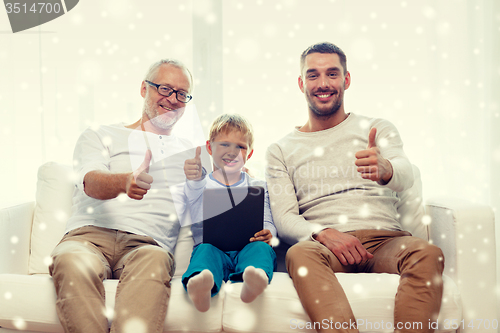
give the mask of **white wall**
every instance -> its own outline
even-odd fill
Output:
[[[193,20],[210,25],[222,25],[221,36],[207,36],[222,45],[222,98],[215,95],[216,108],[206,100],[197,104],[196,93],[201,97],[211,84],[199,81],[193,104],[197,106],[206,129],[213,118],[221,112],[238,112],[250,118],[256,130],[257,150],[250,164],[258,175],[263,173],[263,157],[267,144],[283,136],[306,119],[305,101],[297,86],[299,54],[310,44],[325,40],[334,42],[346,51],[353,84],[346,93],[346,111],[387,118],[396,124],[404,140],[407,154],[422,170],[425,195],[449,194],[491,204],[495,189],[493,168],[500,163],[500,143],[494,134],[499,121],[499,56],[498,49],[500,16],[497,1],[423,1],[418,2],[392,1],[299,1],[295,0],[222,2],[222,16],[215,11],[213,1],[150,1],[146,4],[135,1],[96,1],[86,0],[62,17],[26,32],[11,34],[6,13],[0,11],[0,127],[2,166],[2,183],[15,190],[0,192],[0,202],[31,197],[34,190],[34,174],[38,165],[47,160],[70,162],[74,143],[81,130],[92,123],[131,122],[139,118],[142,102],[139,92],[140,81],[150,63],[161,57],[177,57],[191,67],[194,53],[198,58],[204,54],[199,45],[193,45]],[[211,68],[193,68],[195,75]]]
[[[500,3],[494,0],[388,1],[269,0],[230,1],[210,0],[153,0],[143,1],[121,0],[82,0],[74,9],[58,19],[28,31],[12,34],[5,11],[0,10],[0,181],[0,206],[34,197],[37,166],[49,160],[71,164],[73,146],[80,132],[91,124],[135,121],[140,116],[142,101],[139,92],[140,83],[150,63],[165,56],[182,59],[199,76],[193,102],[197,108],[205,131],[214,117],[221,112],[237,112],[249,117],[256,130],[256,152],[248,164],[255,174],[263,176],[264,166],[263,156],[268,143],[278,139],[306,120],[305,101],[297,86],[300,53],[309,45],[324,40],[336,43],[346,52],[353,83],[346,93],[346,111],[385,118],[396,124],[404,141],[407,155],[421,169],[425,196],[451,195],[489,204],[500,209],[500,29]],[[214,66],[208,60],[203,67],[204,55],[211,56]],[[211,33],[199,33],[205,26]],[[215,77],[217,82],[206,81]]]

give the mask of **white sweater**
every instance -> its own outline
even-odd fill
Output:
[[[89,128],[82,133],[76,145],[74,155],[74,165],[76,186],[73,199],[73,213],[67,223],[66,232],[89,225],[119,230],[152,237],[159,245],[173,253],[181,225],[179,221],[183,219],[185,210],[185,204],[182,190],[184,186],[185,178],[183,168],[185,160],[191,158],[195,153],[193,145],[186,140],[174,136],[158,135],[148,132],[126,128],[122,123],[108,126],[100,126],[95,129]],[[84,192],[83,179],[88,172],[98,170],[114,173],[120,173],[131,172],[139,167],[144,159],[145,153],[148,148],[145,140],[146,136],[153,156],[149,170],[149,174],[153,177],[152,187],[142,200],[133,200],[124,193],[113,199],[105,200],[100,200],[90,197]]]
[[[269,147],[266,156],[268,164],[266,174],[273,216],[280,237],[290,244],[306,239],[314,232],[329,227],[343,232],[364,229],[401,230],[395,206],[398,200],[395,193],[410,188],[413,184],[413,174],[411,165],[403,150],[403,144],[397,130],[393,124],[383,119],[375,119],[356,115],[351,113],[343,122],[332,128],[315,132],[301,132],[297,129]],[[368,133],[373,126],[377,128],[376,143],[383,157],[389,160],[393,168],[393,176],[389,183],[383,186],[373,181],[363,179],[357,171],[355,152],[366,149],[368,142]]]

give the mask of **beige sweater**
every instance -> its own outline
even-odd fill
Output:
[[[266,173],[273,217],[281,239],[291,244],[309,238],[312,233],[328,227],[334,228],[342,232],[365,229],[401,230],[395,206],[398,200],[395,193],[410,188],[413,184],[413,174],[411,165],[403,150],[403,144],[395,126],[386,120],[369,118],[351,113],[343,122],[332,128],[321,131],[306,133],[295,130],[268,148],[266,157],[268,163]],[[393,176],[389,183],[383,186],[373,181],[363,179],[357,171],[355,152],[366,149],[368,142],[368,133],[373,126],[377,128],[376,143],[383,157],[389,160],[393,168]]]

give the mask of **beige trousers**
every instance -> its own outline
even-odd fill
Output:
[[[311,241],[299,242],[289,249],[286,258],[287,268],[305,310],[313,323],[329,322],[325,325],[317,325],[318,332],[358,332],[354,315],[342,287],[335,276],[335,272],[356,273],[360,272],[375,273],[395,273],[400,275],[400,281],[395,300],[394,320],[393,327],[395,332],[433,332],[429,327],[429,320],[435,321],[439,313],[443,289],[442,274],[444,267],[444,257],[442,251],[437,247],[404,231],[361,230],[347,233],[358,238],[363,245],[374,257],[363,264],[343,266],[330,250],[319,242]]]
[[[65,235],[52,254],[53,262],[48,269],[53,279],[57,295],[56,307],[59,318],[65,332],[80,332],[93,333],[108,332],[108,318],[111,314],[105,310],[105,292],[102,280],[112,278],[119,279],[116,296],[111,332],[163,332],[163,328],[170,294],[170,282],[175,270],[174,258],[172,254],[158,245],[151,237],[137,235],[116,230],[90,226],[86,226],[71,231]]]

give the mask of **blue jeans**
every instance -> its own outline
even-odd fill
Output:
[[[273,272],[276,268],[276,255],[272,247],[266,243],[259,241],[248,243],[241,251],[232,251],[224,252],[210,244],[200,244],[195,247],[192,253],[190,263],[186,271],[181,278],[185,289],[187,289],[187,284],[190,278],[207,269],[213,274],[214,280],[214,286],[211,291],[212,297],[219,292],[222,281],[243,282],[242,275],[246,267],[250,266],[263,269],[266,273],[270,282],[273,276]]]

